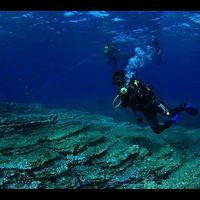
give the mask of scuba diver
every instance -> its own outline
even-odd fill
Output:
[[[153,47],[154,51],[154,53],[156,61],[156,65],[159,66],[163,64],[163,59],[162,58],[160,44],[158,40],[155,36],[152,36],[151,45]]]
[[[119,47],[117,47],[116,43],[113,41],[104,46],[104,53],[108,58],[108,59],[107,63],[113,67],[113,72],[117,71],[117,69],[124,67],[126,64],[127,66],[128,61],[132,56],[132,54],[123,52],[121,50]]]
[[[118,91],[119,93],[116,97],[113,102],[113,107],[118,108],[120,105],[124,107],[129,107],[135,112],[142,112],[147,120],[152,129],[154,133],[159,134],[168,128],[173,124],[179,120],[180,113],[184,111],[191,115],[198,115],[198,110],[197,108],[186,103],[181,104],[177,107],[173,109],[169,107],[159,99],[155,93],[150,85],[144,84],[140,81],[135,78],[131,79],[128,86],[126,84],[126,78],[124,70],[119,70],[114,73],[113,78],[113,84],[118,87]],[[165,121],[161,124],[158,120],[157,114],[160,114],[170,118],[170,119]],[[119,101],[118,105],[114,106],[117,101]]]
[[[115,71],[118,65],[117,59],[118,55],[118,53],[120,50],[121,49],[117,49],[114,43],[115,42],[112,42],[108,44],[109,45],[104,46],[104,52],[108,57],[108,61],[107,63],[113,66],[113,70]]]

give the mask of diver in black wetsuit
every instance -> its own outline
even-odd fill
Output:
[[[104,47],[104,52],[108,57],[108,64],[113,66],[113,70],[115,71],[118,65],[117,59],[118,55],[118,53],[120,50],[116,48],[115,44],[113,43],[115,42],[112,42],[108,44]]]
[[[104,46],[104,53],[108,58],[108,59],[107,63],[112,66],[113,72],[113,73],[119,69],[121,67],[123,67],[127,65],[128,61],[132,56],[132,54],[123,52],[121,50],[119,47],[117,47],[116,43],[112,41],[113,42],[111,42]]]
[[[155,58],[156,60],[156,64],[159,65],[163,64],[163,61],[161,51],[160,44],[158,40],[157,40],[155,36],[152,36],[151,45],[153,47],[154,51]]]
[[[119,98],[121,103],[114,107],[118,107],[120,104],[124,107],[130,107],[134,112],[138,112],[139,111],[143,113],[150,125],[153,131],[157,134],[159,134],[169,127],[175,122],[179,119],[179,114],[184,111],[188,113],[188,114],[195,115],[198,113],[198,109],[194,107],[184,103],[173,109],[172,109],[165,105],[162,101],[158,99],[156,95],[149,85],[143,83],[136,79],[131,79],[130,83],[127,88],[127,86],[125,86],[125,75],[124,71],[116,71],[113,76],[113,82],[118,88],[119,95],[118,93],[118,95],[113,102],[114,105],[117,98]],[[170,117],[170,119],[165,121],[162,123],[158,122],[157,113],[158,113],[165,116]]]

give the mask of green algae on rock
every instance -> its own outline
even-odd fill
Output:
[[[82,188],[102,189],[109,188],[129,189],[142,188],[150,189],[161,188],[199,188],[200,184],[198,180],[200,169],[200,160],[198,155],[200,136],[192,134],[197,130],[190,130],[180,127],[174,127],[162,135],[154,135],[148,127],[142,128],[130,123],[117,123],[113,118],[81,111],[56,109],[47,109],[42,106],[30,105],[29,106],[13,104],[9,105],[7,103],[4,109],[2,104],[0,108],[5,111],[0,120],[0,188],[6,188],[10,189],[21,188],[25,189],[46,188],[69,188],[73,189]],[[181,138],[179,133],[180,131],[183,137]]]

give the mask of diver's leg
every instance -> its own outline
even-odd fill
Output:
[[[172,109],[171,110],[170,112],[172,117],[176,116],[175,115],[179,114],[184,111],[185,111],[185,106],[187,105],[183,104],[181,104],[177,107]]]
[[[114,56],[113,61],[113,65],[115,72],[117,69],[118,63],[116,58]]]
[[[156,64],[158,65],[162,65],[163,63],[162,57],[160,52],[156,52]]]
[[[112,66],[113,70],[113,73],[117,71],[118,63],[118,62],[116,58],[112,56],[112,58],[110,55],[108,62],[108,64]]]
[[[154,133],[159,134],[171,126],[173,123],[171,120],[167,120],[167,121],[161,123],[160,122],[158,126],[151,126],[151,127],[154,132]]]
[[[155,132],[153,133],[159,134],[165,130],[166,129],[170,127],[173,123],[171,120],[166,121],[162,123],[159,123],[158,120],[156,110],[155,111],[151,110],[150,110],[147,112],[148,111],[144,112],[144,116],[145,116],[151,127],[151,129]]]
[[[192,115],[194,116],[198,114],[198,112],[199,112],[197,107],[196,106],[185,103],[181,104],[177,107],[171,110],[171,115],[174,116],[181,113],[181,112],[185,111],[187,114]]]
[[[157,101],[155,104],[156,109],[157,107],[157,112],[162,115],[168,116],[169,117],[173,117],[177,115],[178,114],[179,114],[185,110],[185,104],[181,104],[177,107],[172,109],[162,102]]]

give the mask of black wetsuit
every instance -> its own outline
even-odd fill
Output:
[[[113,67],[113,73],[118,70],[123,68],[128,64],[128,60],[132,57],[132,54],[128,53],[121,52],[121,50],[114,45],[108,45],[109,50],[108,51],[106,54],[108,58],[107,63]]]
[[[182,106],[180,105],[179,107],[172,109],[167,106],[161,101],[157,98],[152,89],[147,85],[143,85],[140,81],[136,80],[131,80],[130,84],[129,85],[128,90],[126,94],[121,94],[122,106],[125,107],[130,107],[133,111],[137,112],[138,111],[143,112],[143,113],[150,125],[153,131],[158,134],[160,133],[171,126],[173,122],[171,119],[166,121],[165,120],[163,124],[158,122],[157,113],[169,117],[173,117],[177,114],[178,114],[184,110]]]
[[[118,65],[117,56],[117,52],[115,51],[114,51],[107,53],[108,59],[107,64],[108,62],[108,64],[113,66],[113,71],[116,71]]]
[[[155,52],[155,56],[156,62],[158,65],[163,64],[163,60],[161,54],[161,52],[160,45],[158,41],[159,40],[153,39],[151,44],[154,49]]]

